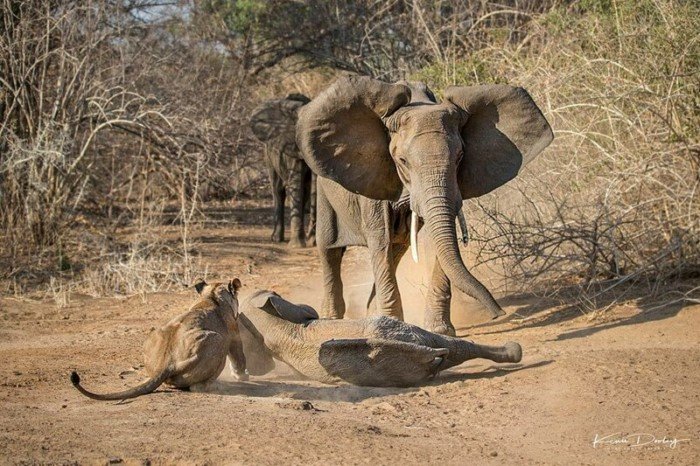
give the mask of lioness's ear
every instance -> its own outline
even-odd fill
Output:
[[[230,280],[228,287],[229,291],[233,294],[237,291],[243,286],[238,278],[233,278],[235,279]]]
[[[207,284],[203,279],[199,279],[195,282],[194,287],[198,294],[200,294],[203,292],[202,291]]]

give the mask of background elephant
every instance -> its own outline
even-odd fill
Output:
[[[248,371],[252,375],[262,375],[274,369],[274,358],[283,361],[305,377],[324,383],[346,382],[364,386],[410,386],[425,382],[441,371],[470,359],[483,358],[498,362],[520,362],[523,351],[518,343],[510,342],[502,346],[486,346],[456,338],[435,334],[418,327],[384,316],[352,320],[319,319],[316,311],[308,306],[290,303],[271,291],[258,291],[245,300],[240,306],[240,330]]]
[[[465,267],[458,249],[455,220],[464,199],[484,195],[515,177],[521,168],[543,150],[553,139],[552,129],[525,89],[504,85],[450,87],[445,92],[445,101],[437,104],[429,89],[422,83],[390,84],[364,77],[347,77],[337,81],[299,112],[297,142],[308,165],[318,176],[318,195],[317,238],[324,277],[324,298],[321,311],[324,316],[342,318],[345,312],[340,267],[345,247],[352,245],[365,245],[369,248],[374,277],[374,307],[376,312],[402,319],[403,311],[396,281],[396,266],[411,242],[416,257],[415,237],[424,222],[437,255],[426,302],[425,328],[441,334],[455,334],[449,313],[451,285],[478,300],[494,318],[504,313],[489,291]]]
[[[316,190],[316,177],[300,155],[295,139],[295,128],[297,121],[297,112],[304,105],[309,102],[309,98],[300,94],[291,94],[282,99],[268,100],[256,108],[251,116],[251,128],[256,137],[266,145],[265,160],[271,184],[275,214],[275,224],[271,240],[278,242],[284,242],[285,216],[285,202],[289,194],[291,207],[290,218],[291,235],[289,245],[293,247],[303,247],[308,243],[315,246]],[[304,230],[304,217],[308,207],[308,237]]]

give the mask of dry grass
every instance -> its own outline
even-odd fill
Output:
[[[191,230],[201,218],[199,207],[204,199],[234,196],[248,191],[263,179],[258,157],[245,138],[246,108],[236,66],[206,48],[192,47],[197,31],[176,31],[177,24],[140,21],[140,14],[156,3],[138,0],[127,5],[101,0],[93,2],[59,2],[0,0],[0,266],[0,277],[16,295],[44,289],[63,305],[72,289],[93,294],[127,294],[147,292],[191,280],[197,259],[191,257]],[[163,227],[162,209],[165,202],[177,205],[177,214],[166,223],[178,226],[178,246],[164,246],[156,233]],[[116,233],[126,227],[137,230],[140,238],[121,241]]]
[[[700,275],[700,27],[700,7],[694,2],[665,0],[580,2],[572,6],[558,6],[543,14],[532,14],[518,41],[512,41],[496,28],[483,32],[482,46],[465,60],[444,60],[418,74],[439,86],[458,83],[507,82],[525,86],[540,105],[555,130],[555,142],[513,184],[473,203],[470,208],[479,219],[476,226],[480,262],[499,262],[511,283],[550,292],[575,285],[583,310],[599,309],[611,292],[621,299],[639,294],[625,291],[631,284],[657,295],[670,286],[680,286],[691,300],[699,290],[682,282]]]
[[[437,90],[451,84],[507,82],[526,86],[552,123],[556,137],[551,147],[507,187],[469,204],[478,262],[499,265],[510,285],[550,293],[573,287],[582,310],[602,309],[613,300],[646,294],[692,300],[699,290],[685,280],[700,275],[700,8],[696,2],[677,0],[583,0],[572,2],[522,0],[449,2],[396,0],[369,4],[377,21],[349,34],[347,45],[334,36],[331,42],[342,49],[346,60],[384,79],[407,77],[424,80]],[[257,76],[233,51],[255,49],[256,43],[239,44],[221,22],[213,32],[211,18],[199,10],[190,24],[185,17],[143,24],[137,15],[101,0],[92,4],[2,0],[0,37],[0,223],[2,276],[10,291],[23,295],[38,286],[64,305],[74,290],[95,295],[142,293],[186,282],[202,271],[192,254],[192,230],[202,218],[202,201],[251,193],[264,179],[257,146],[251,143],[246,121],[250,110],[259,100],[293,90],[314,94],[337,72],[328,65],[304,73],[285,71],[285,60],[299,63],[298,56],[286,56]],[[155,233],[167,226],[177,230],[176,239],[164,244]],[[283,34],[310,33],[289,21]],[[164,204],[177,205],[175,216],[163,221]],[[364,7],[360,2],[343,6],[356,13]],[[149,2],[135,2],[129,8],[148,8]],[[392,23],[394,33],[379,26]],[[126,239],[116,233],[129,229]]]

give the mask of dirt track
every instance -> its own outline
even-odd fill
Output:
[[[0,302],[0,379],[0,462],[160,463],[365,464],[497,464],[700,464],[700,306],[667,305],[619,306],[593,321],[577,312],[554,307],[534,297],[502,298],[509,315],[515,312],[527,318],[480,325],[478,311],[459,312],[457,333],[483,343],[520,342],[525,350],[522,365],[495,365],[480,359],[446,372],[428,386],[410,389],[388,389],[326,386],[296,379],[282,367],[270,376],[236,384],[225,371],[217,394],[200,394],[165,391],[124,403],[98,402],[82,397],[71,387],[67,377],[72,368],[80,369],[87,387],[97,390],[119,389],[143,379],[140,347],[150,329],[188,307],[193,291],[117,299],[74,298],[67,308],[58,309],[53,305],[4,297]],[[214,273],[239,276],[245,284],[244,295],[259,287],[271,288],[292,299],[318,305],[319,272],[314,250],[293,251],[267,242],[268,227],[241,226],[224,228],[202,239],[202,254]],[[348,287],[349,294],[366,295],[367,281],[362,250],[352,250],[345,267],[355,287]],[[408,309],[421,307],[408,291],[404,300]],[[351,297],[350,306],[359,307],[359,299]],[[414,282],[403,281],[403,291]]]

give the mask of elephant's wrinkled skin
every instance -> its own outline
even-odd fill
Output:
[[[375,287],[373,293],[375,312],[402,319],[403,311],[396,281],[396,266],[420,226],[424,222],[437,255],[426,302],[425,327],[438,333],[455,335],[449,313],[451,285],[478,300],[494,318],[505,314],[489,291],[466,268],[458,250],[455,220],[464,199],[481,196],[500,186],[516,176],[521,168],[543,150],[552,140],[552,129],[525,89],[502,85],[447,88],[443,103],[437,103],[429,89],[422,83],[390,84],[364,77],[341,78],[300,110],[297,126],[297,143],[305,160],[318,176],[317,239],[324,277],[324,300],[321,310],[323,317],[342,318],[345,311],[340,266],[345,248],[352,245],[366,245],[370,251]]]
[[[275,226],[271,237],[273,241],[284,242],[285,214],[285,201],[289,194],[291,207],[290,218],[291,235],[289,243],[290,247],[302,247],[315,244],[316,192],[316,175],[312,173],[300,154],[295,141],[295,130],[298,110],[310,100],[305,96],[300,94],[291,94],[282,99],[268,100],[257,107],[250,116],[251,128],[256,137],[265,144],[265,160],[271,185],[275,214]],[[309,207],[308,228],[308,236],[304,231],[304,219],[307,202]]]
[[[240,307],[241,335],[248,371],[252,375],[261,375],[275,368],[273,358],[283,361],[305,377],[328,384],[343,382],[364,386],[411,386],[425,382],[441,371],[470,359],[483,358],[498,362],[519,362],[521,358],[521,346],[510,341],[501,347],[486,346],[452,337],[439,335],[386,316],[378,316],[355,320],[319,319],[315,311],[308,306],[292,304],[271,291],[258,291],[245,300]]]

